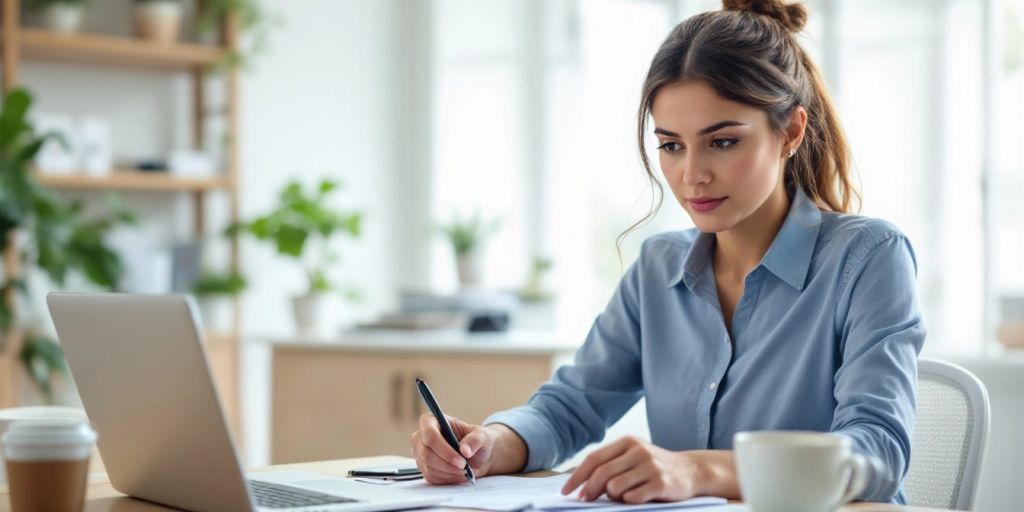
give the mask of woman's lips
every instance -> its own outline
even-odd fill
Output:
[[[728,196],[716,198],[708,197],[699,197],[687,199],[692,208],[697,212],[704,213],[712,211],[724,202]]]

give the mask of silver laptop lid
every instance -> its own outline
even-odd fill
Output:
[[[88,416],[99,435],[98,446],[114,489],[135,497],[194,511],[235,511],[254,509],[208,366],[201,332],[197,327],[191,299],[183,295],[150,295],[75,293],[48,293],[47,302],[61,343]]]

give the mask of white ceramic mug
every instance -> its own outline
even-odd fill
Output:
[[[829,512],[851,501],[863,492],[868,482],[872,466],[865,456],[852,453],[850,440],[842,435],[817,432],[787,431],[738,432],[734,438],[734,449],[740,490],[744,501],[752,512]]]
[[[30,406],[28,407],[19,407],[4,409],[0,409],[0,437],[4,434],[7,428],[10,423],[17,420],[36,419],[45,419],[60,418],[87,421],[86,412],[80,408],[60,406]],[[4,485],[7,483],[4,459],[2,450],[0,450],[0,485]]]

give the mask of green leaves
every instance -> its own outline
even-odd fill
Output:
[[[331,247],[332,238],[340,234],[355,238],[361,236],[363,216],[361,212],[343,212],[335,209],[328,204],[329,195],[342,187],[338,182],[324,179],[307,193],[297,181],[289,182],[278,195],[279,203],[272,211],[247,223],[230,227],[226,233],[235,234],[244,230],[258,239],[273,242],[278,253],[297,259],[308,259],[307,247],[315,242],[320,250],[307,273],[310,292],[321,292],[333,289],[327,276],[327,268],[338,259]]]
[[[8,249],[12,234],[17,231],[27,234],[25,242],[19,244],[17,258],[25,268],[37,267],[58,285],[63,285],[69,272],[78,270],[92,283],[108,288],[115,288],[122,273],[121,259],[105,242],[105,237],[115,225],[134,222],[134,215],[115,202],[111,202],[111,215],[91,220],[83,220],[81,203],[63,203],[38,184],[33,177],[31,163],[44,144],[52,138],[63,144],[63,139],[53,134],[37,136],[26,118],[32,99],[25,89],[16,89],[3,98],[3,109],[0,113],[0,249]],[[28,334],[21,358],[37,385],[49,397],[49,377],[55,371],[66,371],[60,347],[49,339]],[[9,275],[0,290],[0,332],[5,332],[16,323],[16,311],[6,298],[13,289],[25,296],[32,294],[25,280]]]
[[[27,337],[19,356],[25,368],[29,370],[29,374],[46,399],[47,403],[53,403],[52,389],[50,384],[52,375],[59,374],[67,376],[69,374],[62,349],[58,343],[46,337],[34,334]]]
[[[244,276],[236,272],[225,274],[204,273],[193,285],[193,292],[198,295],[236,295],[242,292],[247,286],[247,282]]]
[[[3,111],[0,115],[0,153],[9,157],[12,153],[12,148],[21,138],[32,135],[31,128],[26,121],[26,114],[31,102],[31,97],[26,90],[19,88],[14,90],[4,98]]]
[[[475,250],[488,237],[498,230],[501,222],[494,220],[484,223],[478,210],[468,219],[463,219],[456,214],[448,225],[440,227],[441,231],[451,242],[456,255],[465,255]]]

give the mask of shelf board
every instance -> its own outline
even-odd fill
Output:
[[[163,191],[175,192],[203,191],[227,188],[229,182],[225,177],[193,178],[175,176],[162,172],[146,172],[130,170],[116,170],[107,175],[97,176],[81,174],[61,175],[49,174],[37,172],[34,177],[43,186],[56,189],[83,190]]]
[[[225,53],[224,48],[193,43],[161,43],[129,37],[87,33],[69,34],[59,34],[48,31],[30,28],[22,28],[17,32],[23,58],[33,60],[41,60],[129,67],[181,70],[186,70],[204,67],[217,63]]]

